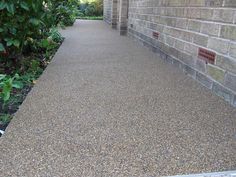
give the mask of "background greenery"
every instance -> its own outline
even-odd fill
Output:
[[[79,6],[79,18],[92,19],[102,19],[103,13],[103,0],[81,0]]]

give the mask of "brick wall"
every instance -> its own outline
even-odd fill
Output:
[[[128,27],[129,35],[139,40],[145,45],[150,47],[164,59],[175,65],[207,87],[230,103],[236,106],[236,19],[236,0],[129,0],[129,14]],[[201,54],[199,57],[199,49],[201,49]]]

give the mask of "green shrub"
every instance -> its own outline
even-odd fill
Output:
[[[39,0],[2,0],[0,3],[0,52],[4,55],[1,58],[5,57],[10,58],[14,58],[18,55],[22,53],[29,43],[28,39],[38,39],[45,38],[47,33],[52,26],[56,26],[59,24],[65,25],[65,26],[73,24],[76,18],[78,11],[77,9],[78,5],[78,0],[70,0],[66,1],[62,0],[47,0],[49,1]]]
[[[8,74],[8,70],[15,70],[21,62],[18,61],[32,53],[40,53],[41,50],[37,43],[43,39],[46,39],[53,34],[52,38],[54,38],[55,42],[61,42],[61,37],[58,32],[55,32],[55,26],[60,25],[72,25],[76,18],[77,14],[78,0],[66,0],[68,1],[61,0],[57,1],[57,0],[2,0],[0,3],[0,71],[7,72]]]
[[[91,2],[87,1],[85,2],[81,2],[79,8],[80,12],[79,17],[88,16],[102,16],[103,14],[103,5],[102,0],[98,0]]]
[[[42,35],[45,30],[43,20],[45,17],[45,9],[43,5],[43,0],[26,1],[6,0],[8,1],[2,0],[0,3],[0,12],[1,10],[0,17],[0,52],[2,52],[6,55],[4,56],[10,58],[15,58],[19,54],[23,53],[24,48],[27,44],[27,38],[37,38]]]
[[[1,0],[0,3],[0,106],[0,121],[7,122],[10,120],[9,114],[13,113],[7,109],[15,102],[19,101],[17,94],[22,95],[21,91],[25,89],[25,87],[30,87],[42,72],[44,67],[48,64],[63,39],[56,27],[59,25],[72,25],[76,18],[78,9],[78,0],[58,0],[60,1],[52,0]],[[22,100],[22,96],[20,96],[20,100]]]
[[[52,27],[49,32],[49,38],[50,38],[55,42],[59,43],[62,42],[63,38],[62,35],[61,35],[56,27]]]
[[[66,0],[68,1],[62,0],[51,0],[51,2],[49,8],[51,11],[51,12],[55,19],[54,19],[57,25],[58,24],[68,26],[72,25],[76,19],[76,18],[78,15],[78,0]]]

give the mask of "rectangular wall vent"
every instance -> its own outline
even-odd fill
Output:
[[[133,28],[133,24],[130,24],[130,27]]]
[[[159,38],[159,33],[157,32],[153,32],[153,37],[157,39]]]
[[[214,64],[215,63],[216,53],[202,48],[199,48],[198,55],[199,58],[209,63]]]

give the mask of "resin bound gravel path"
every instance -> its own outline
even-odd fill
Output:
[[[52,61],[29,94],[0,140],[0,177],[24,176],[31,177],[38,176],[42,177],[109,176],[163,176],[232,170],[236,170],[236,109],[231,106],[171,65],[159,59],[157,55],[127,37],[122,37],[102,21],[77,21],[73,26],[62,32],[66,39]]]

